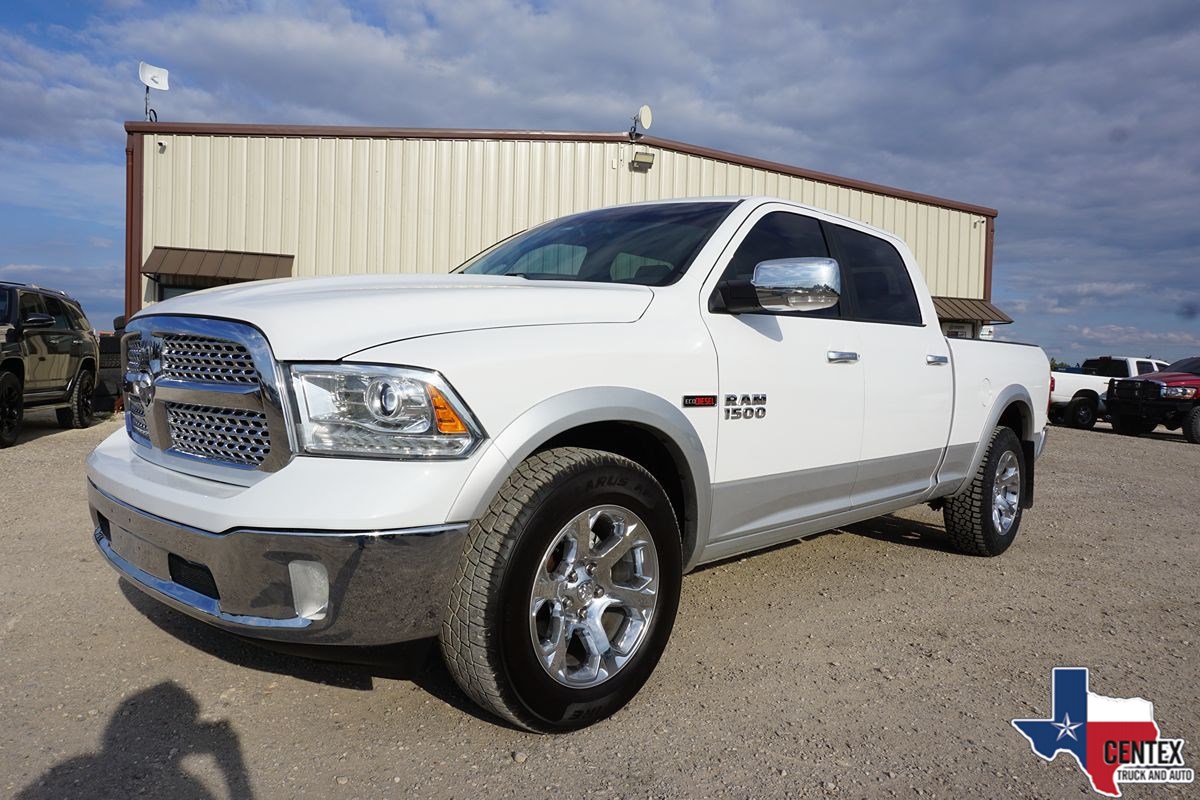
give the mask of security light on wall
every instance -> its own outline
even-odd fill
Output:
[[[644,104],[639,109],[637,113],[632,119],[633,124],[629,130],[629,137],[631,142],[636,142],[641,135],[637,130],[639,126],[644,130],[648,130],[651,126],[652,122],[652,112],[650,107]]]
[[[149,103],[150,89],[165,91],[169,90],[168,69],[154,66],[144,62],[139,62],[139,78],[145,86],[145,120],[157,122],[157,115],[154,109],[150,108]]]

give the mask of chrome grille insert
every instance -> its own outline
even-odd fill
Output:
[[[173,449],[194,456],[254,467],[261,465],[271,452],[271,439],[266,415],[259,411],[223,408],[168,402],[166,406],[167,421]]]
[[[149,427],[145,413],[145,409],[141,401],[127,394],[125,402],[126,412],[130,418],[133,431],[144,438],[149,438]]]
[[[150,315],[132,320],[122,343],[125,372],[126,427],[135,448],[141,457],[169,468],[221,481],[250,485],[266,474],[281,469],[292,457],[293,445],[274,359],[264,335],[249,325],[220,319]]]
[[[258,373],[249,350],[241,343],[202,336],[169,333],[161,335],[162,377],[169,379],[203,383],[259,385]]]

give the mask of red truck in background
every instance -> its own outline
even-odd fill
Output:
[[[1106,404],[1114,430],[1122,434],[1135,436],[1150,432],[1160,423],[1172,431],[1182,429],[1182,433],[1189,442],[1200,444],[1200,356],[1175,361],[1159,372],[1128,379],[1115,379],[1110,382],[1106,399]]]

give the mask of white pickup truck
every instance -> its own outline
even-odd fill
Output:
[[[696,566],[926,502],[942,507],[949,539],[966,554],[994,556],[1010,546],[1033,496],[1034,462],[1043,445],[1050,374],[1039,347],[944,338],[921,274],[904,242],[890,234],[817,210],[768,197],[622,205],[554,220],[496,245],[447,276],[371,276],[276,281],[204,291],[152,306],[130,320],[124,343],[127,425],[90,454],[87,474],[95,543],[107,561],[134,585],[168,605],[228,631],[267,640],[336,645],[371,645],[437,636],[449,670],[468,695],[499,716],[532,731],[569,731],[605,717],[634,697],[662,655],[676,615],[682,575]]]
[[[1146,357],[1103,356],[1085,360],[1080,367],[1080,371],[1053,371],[1050,413],[1051,421],[1086,430],[1091,429],[1098,419],[1106,416],[1105,399],[1111,380],[1128,378],[1160,371],[1166,366],[1166,362]]]

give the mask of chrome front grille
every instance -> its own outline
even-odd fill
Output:
[[[173,449],[190,455],[253,467],[259,467],[271,452],[271,440],[266,414],[256,411],[167,402],[166,415]]]
[[[239,471],[277,471],[290,459],[292,450],[273,358],[263,334],[249,326],[229,321],[188,317],[150,316],[133,320],[123,341],[127,430],[144,457],[182,471],[235,482],[253,481],[253,477],[237,478]]]
[[[166,333],[161,336],[162,375],[169,379],[201,383],[259,385],[258,373],[249,350],[241,343],[202,336]]]

